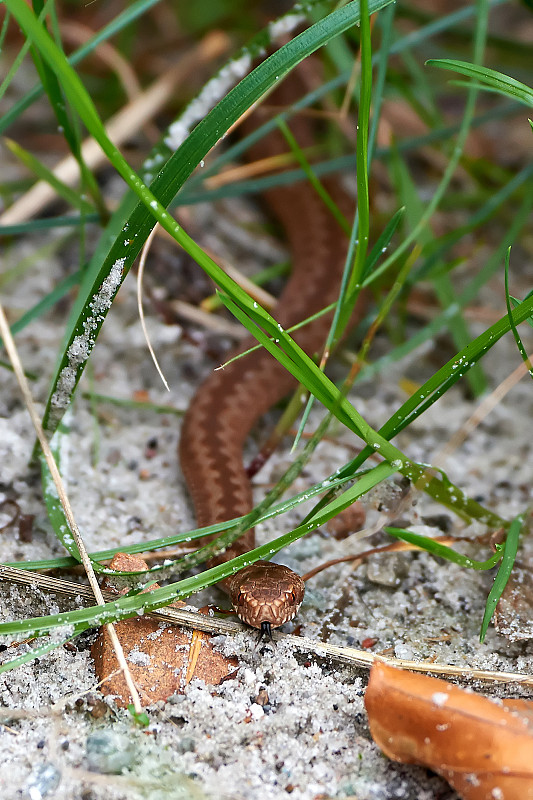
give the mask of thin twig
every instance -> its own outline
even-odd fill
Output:
[[[241,325],[203,310],[198,307],[177,299],[171,299],[168,304],[169,308],[182,318],[206,329],[234,339],[238,342],[246,336],[247,332]]]
[[[143,246],[139,262],[137,278],[137,299],[138,311],[141,324],[146,343],[155,367],[166,389],[170,392],[170,387],[160,367],[151,343],[146,326],[142,302],[142,296],[144,269],[147,257],[158,228],[160,223],[156,223],[154,227],[145,242]]]
[[[2,338],[30,416],[46,462],[53,480],[71,532],[78,550],[90,584],[93,595],[99,605],[105,604],[90,558],[87,552],[72,510],[63,481],[43,429],[40,418],[35,407],[30,389],[1,303],[0,304],[0,334]],[[142,705],[113,624],[109,623],[105,626],[109,635],[119,664],[123,672],[137,713],[142,713]]]
[[[362,552],[358,554],[352,554],[332,559],[322,563],[302,576],[302,580],[305,582],[319,574],[326,569],[339,564],[353,562],[353,569],[355,569],[371,555],[378,555],[387,553],[419,551],[424,549],[413,544],[401,541],[397,541],[389,545],[373,548]],[[457,538],[447,536],[445,537],[436,537],[433,541],[446,545],[457,543]]]

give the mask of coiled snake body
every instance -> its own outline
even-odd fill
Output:
[[[211,373],[194,395],[184,419],[179,448],[182,470],[195,508],[198,527],[229,520],[249,512],[253,506],[252,489],[243,464],[242,446],[255,421],[296,386],[295,379],[264,349],[238,360],[222,370]],[[274,311],[275,318],[286,328],[319,311],[337,299],[347,248],[346,237],[321,199],[306,181],[265,192],[266,203],[284,227],[292,259],[292,273]],[[258,562],[241,570],[221,584],[228,593],[239,617],[248,624],[267,632],[293,618],[303,600],[304,586],[301,577],[287,567],[266,562]],[[304,327],[293,337],[308,354],[319,352],[324,343],[332,316],[325,315]],[[304,94],[306,86],[296,69],[271,97],[270,103],[286,106]],[[279,132],[270,134],[251,150],[252,158],[262,158],[287,151],[287,145]],[[212,566],[247,552],[255,546],[254,530],[250,530],[208,565]],[[314,125],[301,115],[289,123],[301,148],[312,146],[316,140]],[[344,213],[349,214],[354,204],[337,181],[329,179],[322,183]],[[252,347],[256,340],[247,339],[241,349]]]

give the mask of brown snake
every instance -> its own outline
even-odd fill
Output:
[[[195,509],[199,528],[247,514],[253,506],[252,489],[243,464],[243,444],[250,430],[259,417],[297,386],[295,380],[266,350],[262,349],[238,360],[222,370],[211,373],[194,395],[184,419],[179,450],[182,469]],[[315,190],[306,181],[288,186],[272,189],[265,193],[265,198],[272,212],[282,224],[289,244],[292,261],[292,273],[274,311],[275,318],[287,328],[317,312],[337,299],[347,250],[347,239]],[[287,567],[260,561],[239,571],[221,584],[230,597],[236,612],[243,621],[266,632],[293,618],[303,600],[304,584],[301,577]],[[300,346],[311,355],[322,349],[331,321],[331,315],[325,315],[306,326],[293,336]],[[297,69],[268,101],[278,106],[286,106],[305,93],[306,85]],[[287,152],[288,147],[280,133],[273,132],[252,148],[251,158],[261,158]],[[308,147],[316,142],[315,123],[308,117],[299,116],[292,119],[290,126],[301,148]],[[223,553],[208,563],[213,566],[243,554],[255,546],[254,530],[249,530]],[[322,183],[341,210],[348,215],[353,208],[353,202],[344,191],[337,180],[329,179]],[[255,340],[247,339],[239,350],[247,349],[255,344]]]

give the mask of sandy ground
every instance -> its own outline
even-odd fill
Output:
[[[193,680],[185,694],[151,709],[149,729],[135,729],[127,715],[101,700],[89,651],[90,635],[82,636],[74,649],[60,649],[0,678],[0,702],[9,712],[1,729],[0,795],[5,800],[17,798],[93,800],[127,798],[227,798],[261,800],[329,798],[451,800],[455,795],[446,784],[425,770],[395,765],[382,756],[370,738],[363,702],[367,674],[294,653],[286,642],[257,648],[254,634],[244,633],[218,642],[223,651],[237,655],[241,666],[234,677],[216,688]],[[370,562],[354,571],[348,564],[329,569],[310,581],[306,600],[297,619],[302,635],[358,648],[366,639],[376,639],[373,651],[486,669],[532,672],[533,648],[528,642],[513,645],[490,628],[485,645],[479,645],[479,627],[492,575],[465,570],[423,554],[404,554]],[[79,395],[70,418],[69,455],[66,478],[75,513],[89,549],[96,550],[167,535],[194,527],[192,511],[179,474],[176,452],[180,424],[178,417],[99,404],[96,419],[88,402]],[[184,409],[196,383],[214,364],[199,348],[180,338],[180,329],[149,319],[151,338],[173,392],[169,397],[160,386],[142,339],[130,276],[107,322],[91,363],[94,391],[128,399],[138,390],[149,390],[151,400]],[[533,410],[531,383],[524,379],[445,463],[450,478],[471,495],[507,518],[523,510],[530,500],[531,470],[529,424]],[[0,536],[1,562],[51,557],[62,552],[46,519],[38,475],[28,464],[34,437],[12,376],[3,371],[0,399],[0,500],[14,496],[24,512],[35,514],[32,542],[21,542],[12,526]],[[377,428],[406,397],[400,382],[403,376],[421,381],[452,353],[441,343],[438,349],[427,348],[352,393],[358,410]],[[409,457],[428,463],[475,407],[459,385],[397,440]],[[24,366],[38,375],[32,386],[39,403],[44,400],[67,312],[64,305],[17,336]],[[323,561],[387,542],[385,535],[336,541],[319,531],[289,548],[280,559],[303,573]],[[23,280],[6,286],[6,303],[13,318],[37,300],[62,275],[66,265],[52,256],[36,264]],[[403,525],[431,535],[479,533],[417,493],[401,511]],[[301,491],[349,460],[358,444],[351,435],[333,428],[334,442],[323,443],[294,488]],[[46,614],[65,607],[65,600],[1,583],[0,600],[3,619]],[[368,525],[385,524],[395,518],[401,486],[393,481],[366,499]],[[514,343],[508,336],[483,363],[493,386],[520,362]],[[205,209],[193,210],[195,225],[219,234],[224,252],[229,210],[219,207],[216,215]],[[257,498],[280,475],[291,459],[288,441],[257,477]],[[306,512],[301,507],[288,518],[263,525],[257,533],[261,542],[291,528]],[[503,313],[500,286],[481,299]],[[255,237],[245,238],[238,250],[251,261]],[[172,252],[162,251],[163,269],[177,258]],[[156,455],[145,448],[156,438]],[[490,688],[493,694],[508,692],[508,687]],[[19,246],[7,258],[20,259]],[[311,429],[322,416],[315,409]],[[15,655],[12,647],[1,655],[6,659]],[[190,601],[202,605],[206,596]]]

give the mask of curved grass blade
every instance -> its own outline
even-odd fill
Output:
[[[478,337],[439,370],[399,408],[379,430],[379,434],[387,439],[392,439],[433,404],[470,369],[470,365],[477,362],[500,338],[510,330],[509,316],[507,315]],[[489,526],[508,528],[510,523],[467,497],[460,490],[454,489],[457,503],[448,506],[456,513],[460,513],[461,509],[471,517]],[[348,477],[353,471],[357,471],[374,452],[373,447],[367,446],[355,458],[338,471],[338,477]],[[526,299],[517,309],[513,310],[511,316],[516,325],[529,318],[533,310],[533,296]],[[328,497],[322,499],[308,516],[309,519],[322,508]],[[433,487],[437,492],[439,487],[437,482]],[[444,496],[450,496],[450,486]]]
[[[515,297],[509,294],[509,298],[512,304],[512,307],[515,308],[520,305],[522,301]],[[533,327],[533,316],[527,318],[526,321],[530,327]],[[527,295],[525,299],[527,300],[529,298],[533,295],[533,289]]]
[[[509,292],[509,267],[511,247],[509,247],[505,259],[505,289],[506,303],[509,321],[518,349],[522,358],[528,369],[530,375],[533,379],[533,368],[529,357],[524,346],[513,318],[511,303],[511,298]],[[531,318],[526,320],[531,326]]]
[[[40,658],[52,651],[64,645],[80,634],[84,629],[78,630],[75,628],[73,633],[70,633],[59,640],[55,638],[51,641],[46,642],[40,646],[29,651],[12,660],[3,663],[0,667],[0,674],[19,667],[35,659]]]
[[[428,474],[428,468],[409,459],[383,435],[383,431],[377,432],[368,424],[336,386],[301,349],[272,317],[259,307],[249,307],[244,311],[227,297],[221,294],[221,299],[231,312],[278,361],[350,430],[365,441],[367,445],[359,456],[338,473],[346,478],[357,463],[357,467],[373,452],[377,452],[401,473],[414,483],[423,480],[423,490],[462,517],[476,519],[486,524],[499,526],[506,524],[502,519],[467,496],[440,471],[441,481]],[[463,356],[458,364],[451,364],[446,378],[454,383],[476,360]],[[486,343],[479,353],[479,357],[490,348],[492,343]],[[509,321],[505,317],[501,324],[509,329]],[[425,409],[427,400],[421,398],[420,407]],[[533,298],[522,305],[533,307]],[[522,306],[512,313],[520,312],[525,313]],[[408,423],[404,418],[400,430]],[[442,391],[442,385],[435,394]],[[429,405],[437,398],[431,398]]]
[[[94,210],[92,205],[88,203],[80,192],[71,188],[55,176],[53,172],[49,169],[39,160],[13,140],[6,138],[4,140],[8,148],[13,154],[17,158],[40,179],[45,181],[52,187],[59,197],[63,198],[69,205],[81,211],[84,216],[90,213]]]
[[[106,41],[121,31],[152,7],[162,0],[137,0],[111,20],[109,24],[104,27],[67,58],[72,67],[78,64],[95,50],[101,43]],[[10,110],[5,113],[0,121],[0,135],[10,127],[23,112],[35,102],[44,92],[43,86],[38,84],[17,101]],[[23,47],[29,46],[32,42],[28,41]],[[46,7],[53,1],[47,0]]]
[[[30,619],[0,623],[0,635],[42,635],[64,625],[73,626],[77,634],[86,629],[133,616],[141,609],[147,612],[166,605],[177,599],[183,599],[200,590],[227,577],[243,567],[261,559],[268,559],[310,531],[315,529],[349,505],[387,477],[393,474],[391,466],[383,462],[366,474],[340,498],[325,508],[320,516],[312,522],[304,525],[228,562],[176,583],[140,594],[120,598],[103,606],[96,606]]]
[[[533,89],[513,78],[495,70],[466,62],[452,59],[430,59],[425,63],[429,66],[435,66],[443,69],[455,71],[477,80],[480,88],[491,90],[529,106],[533,108]]]
[[[325,43],[360,20],[359,3],[353,2],[329,15],[282,47],[242,80],[198,125],[163,167],[149,190],[122,158],[119,152],[109,141],[93,106],[81,83],[53,42],[38,27],[33,16],[22,0],[6,0],[21,25],[35,36],[44,57],[50,60],[60,73],[63,87],[70,101],[117,169],[142,201],[133,207],[137,200],[128,198],[120,213],[115,215],[88,273],[87,282],[82,289],[64,352],[50,394],[44,421],[48,430],[52,432],[69,402],[114,296],[155,222],[154,218],[197,260],[219,286],[246,305],[247,297],[201,250],[164,210],[199,162],[243,112],[298,63]],[[371,0],[370,9],[373,13],[388,4],[389,0]],[[108,235],[113,237],[110,247]]]
[[[437,557],[443,558],[460,566],[480,570],[487,570],[492,568],[499,562],[502,557],[502,553],[498,551],[485,561],[478,561],[470,558],[428,537],[423,536],[404,529],[386,526],[383,530],[388,534],[428,552]]]
[[[502,561],[493,585],[487,599],[485,611],[480,632],[480,642],[483,643],[487,632],[489,623],[496,608],[498,602],[507,584],[513,567],[517,552],[520,533],[524,522],[524,515],[519,515],[511,522],[505,542]]]
[[[12,81],[16,73],[20,67],[28,51],[32,45],[31,38],[27,37],[19,52],[13,61],[5,77],[0,85],[0,99],[2,98]],[[49,7],[53,5],[52,0],[47,0],[45,7],[41,13],[40,17],[44,17],[47,12]],[[5,35],[7,32],[7,25],[9,17],[9,13],[6,13],[2,31]],[[3,127],[0,124],[0,133]]]
[[[99,562],[109,560],[118,552],[134,554],[155,551],[185,543],[189,543],[198,539],[232,530],[239,526],[244,530],[254,525],[288,512],[309,499],[332,489],[337,491],[347,483],[359,478],[369,470],[365,470],[353,475],[339,479],[334,474],[283,502],[261,510],[261,514],[257,517],[257,509],[247,515],[220,523],[158,539],[118,547],[89,554],[92,559]],[[27,570],[43,570],[68,568],[76,565],[78,561],[74,556],[36,561],[10,562],[5,565]],[[180,564],[180,559],[173,562],[166,562],[162,565],[153,567],[140,573],[132,572],[124,574],[142,574],[167,570]],[[63,518],[57,517],[58,524],[63,524]],[[100,565],[100,572],[110,572]]]

